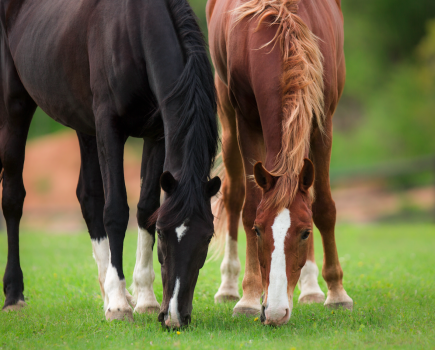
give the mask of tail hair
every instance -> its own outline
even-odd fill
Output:
[[[210,245],[210,249],[212,253],[210,257],[207,261],[212,261],[217,259],[223,253],[225,246],[227,219],[228,219],[227,214],[221,194],[214,198],[212,205],[212,211],[214,218],[214,231],[215,229],[214,237]],[[215,168],[213,172],[213,176],[219,176],[223,184],[225,177],[225,169],[222,158],[222,151],[216,158],[216,164],[218,164]]]

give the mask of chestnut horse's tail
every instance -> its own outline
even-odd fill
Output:
[[[4,169],[2,165],[1,159],[0,161],[0,183],[1,183],[3,179]]]
[[[277,157],[275,165],[271,172],[275,176],[279,177],[273,194],[264,205],[268,207],[275,207],[279,209],[289,206],[293,200],[298,188],[298,175],[303,165],[303,159],[308,155],[309,149],[310,134],[313,123],[323,132],[324,111],[323,90],[323,58],[317,42],[317,38],[297,14],[299,0],[250,0],[234,10],[236,24],[246,17],[259,18],[257,27],[258,31],[262,22],[266,20],[277,27],[276,36],[263,46],[279,45],[282,53],[282,107],[283,111],[282,132],[282,143],[281,150]]]
[[[214,237],[211,244],[211,249],[213,253],[209,259],[210,260],[215,260],[223,251],[225,245],[227,220],[227,213],[225,209],[223,200],[221,196],[216,196],[212,204],[212,212],[214,216],[214,228],[215,232]],[[218,165],[213,172],[213,176],[219,176],[223,184],[225,176],[225,170],[222,158],[222,152],[216,157],[216,163],[220,165]]]

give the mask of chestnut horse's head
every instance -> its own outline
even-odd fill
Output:
[[[264,324],[279,325],[287,323],[291,315],[292,307],[293,292],[307,258],[308,244],[308,238],[312,231],[312,222],[311,199],[309,190],[314,180],[314,168],[311,160],[305,159],[303,168],[299,175],[297,192],[289,207],[278,210],[272,207],[266,208],[264,204],[273,191],[278,178],[271,175],[263,166],[261,162],[257,163],[254,168],[254,174],[256,182],[263,190],[263,199],[258,208],[254,228],[258,237],[258,253],[263,276],[263,288],[264,292],[261,319]]]

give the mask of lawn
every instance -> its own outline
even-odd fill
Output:
[[[87,234],[49,234],[38,232],[26,232],[21,235],[21,257],[25,280],[25,295],[29,306],[20,313],[0,313],[0,349],[41,349],[45,348],[128,349],[144,348],[161,349],[316,349],[384,348],[435,349],[435,226],[427,224],[395,225],[339,226],[337,236],[338,248],[345,276],[345,287],[355,303],[353,312],[341,310],[331,311],[320,305],[297,305],[299,290],[295,290],[295,303],[289,323],[281,328],[264,326],[254,318],[233,318],[230,313],[234,304],[215,305],[213,297],[220,283],[219,261],[208,262],[201,271],[195,294],[191,326],[179,333],[162,330],[156,315],[136,315],[134,324],[117,321],[109,323],[105,321],[97,278],[97,267],[92,258],[91,245]],[[126,239],[124,254],[127,283],[131,284],[136,248],[136,234],[129,232]],[[3,273],[6,264],[7,240],[3,231],[0,235],[0,269]],[[159,265],[155,254],[156,281],[155,288],[157,299],[161,302],[162,292]],[[320,236],[316,232],[316,255],[320,264],[322,253]],[[238,252],[244,252],[244,238]],[[321,279],[321,288],[326,291],[325,282]],[[2,294],[0,301],[2,306],[5,298]]]

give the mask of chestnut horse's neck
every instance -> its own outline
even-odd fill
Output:
[[[309,140],[314,118],[318,128],[323,131],[324,104],[323,97],[323,68],[322,55],[315,36],[304,22],[297,14],[299,0],[249,0],[233,11],[236,25],[246,17],[258,18],[256,31],[265,22],[275,24],[276,32],[272,40],[266,43],[263,47],[272,48],[276,45],[280,47],[282,63],[281,82],[282,103],[281,107],[282,113],[281,148],[275,155],[274,165],[270,172],[274,176],[279,177],[275,187],[273,195],[269,196],[264,204],[267,207],[275,206],[278,210],[285,207],[289,207],[297,191],[298,175],[303,165],[303,159],[309,154]]]

